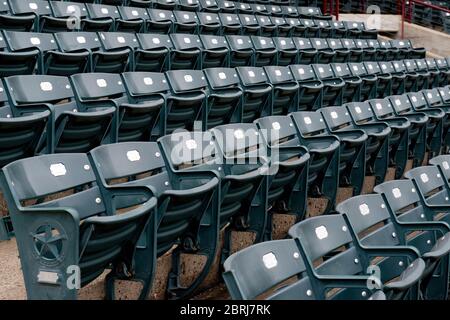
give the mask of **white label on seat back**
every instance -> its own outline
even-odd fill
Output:
[[[191,75],[185,75],[184,78],[185,82],[189,82],[189,83],[193,81],[193,79]]]
[[[241,45],[243,44],[243,40],[239,38],[238,40],[237,38],[237,43]]]
[[[197,144],[195,140],[191,139],[190,139],[186,141],[186,147],[190,150],[195,149],[197,148]]]
[[[361,214],[362,215],[364,216],[370,213],[370,210],[367,204],[364,203],[359,206],[359,210]]]
[[[37,10],[38,9],[38,5],[35,3],[29,3],[29,8],[32,10]]]
[[[232,21],[232,17],[230,16],[228,16],[226,17],[227,21]]]
[[[303,75],[305,73],[303,68],[299,68],[298,70],[299,74]]]
[[[273,122],[272,124],[272,128],[275,130],[280,130],[281,126],[280,126],[279,122]]]
[[[427,93],[427,97],[431,99],[432,97],[432,93],[428,92],[430,93]]]
[[[185,19],[189,19],[189,15],[188,14],[184,14],[183,17]]]
[[[318,69],[320,73],[323,73],[324,71],[325,70],[321,67],[318,68]]]
[[[356,113],[360,114],[362,111],[360,107],[359,106],[355,107],[355,109]]]
[[[338,116],[337,112],[333,111],[330,113],[330,114],[333,119],[337,119],[338,117]]]
[[[395,198],[400,198],[402,194],[401,193],[400,189],[398,188],[394,188],[393,190],[392,188],[392,193]]]
[[[447,161],[443,161],[442,166],[443,164],[444,169],[447,170],[450,168],[449,163]]]
[[[245,136],[243,131],[239,129],[234,131],[234,135],[236,139],[243,139],[244,137]]]
[[[138,16],[139,14],[137,10],[132,10],[131,13],[133,16]]]
[[[225,73],[221,72],[219,72],[218,77],[223,80],[227,78]]]
[[[271,252],[269,253],[264,255],[262,259],[264,264],[267,269],[271,269],[277,266],[277,260],[275,255]]]
[[[339,66],[337,66],[336,69],[339,73],[340,72],[342,71],[342,68]]]
[[[370,64],[369,63],[368,67],[371,71],[373,68],[374,67]]]
[[[86,42],[86,41],[85,37],[81,36],[78,36],[76,39],[76,41],[80,44],[85,44]]]
[[[320,240],[324,239],[328,237],[328,233],[326,227],[324,226],[320,226],[316,228],[315,231],[317,238]]]
[[[109,12],[107,8],[101,8],[101,12],[104,14],[108,14]]]
[[[218,40],[215,38],[214,38],[210,41],[214,44],[218,44]]]
[[[309,125],[309,124],[313,123],[312,122],[310,117],[304,117],[304,120],[305,124]]]
[[[153,82],[152,78],[148,77],[145,77],[143,80],[145,85],[152,85],[153,83]]]
[[[252,71],[248,71],[248,76],[253,78],[254,76],[255,78],[255,73]]]
[[[422,181],[422,182],[427,183],[429,180],[428,175],[426,173],[422,173],[420,176],[420,177]]]
[[[212,19],[211,16],[207,15],[209,16],[206,16],[206,20],[209,21],[213,20]]]
[[[160,39],[158,38],[152,38],[152,42],[155,44],[160,44]]]
[[[104,88],[102,87],[107,87],[107,83],[106,80],[102,79],[97,79],[96,82],[99,87]]]
[[[358,66],[354,65],[353,66],[353,70],[358,71],[359,70]]]
[[[382,107],[381,103],[376,103],[376,108],[377,110],[381,110],[382,108]]]
[[[53,89],[53,87],[51,83],[49,82],[41,82],[40,85],[41,90],[46,92],[48,91],[52,91]]]
[[[401,105],[401,101],[398,99],[396,99],[395,102],[396,105],[399,106]]]
[[[281,40],[280,43],[281,45],[285,46],[286,45],[286,41],[285,40]]]
[[[31,44],[36,45],[42,44],[41,43],[40,39],[36,37],[34,37],[30,38],[30,40]]]
[[[185,37],[184,40],[184,42],[188,44],[192,42],[191,41],[190,38]]]
[[[66,8],[66,12],[69,13],[76,13],[77,9],[77,7],[73,5],[70,5]]]
[[[159,17],[161,18],[165,18],[166,17],[165,13],[161,13],[163,12],[159,13]]]
[[[141,159],[140,154],[137,150],[132,150],[127,152],[127,157],[129,161],[134,162],[139,161]]]
[[[277,69],[276,71],[275,69],[275,75],[278,77],[282,75],[281,71]]]
[[[119,36],[118,38],[117,36],[117,41],[120,43],[125,43],[125,38],[121,36]]]
[[[52,164],[50,167],[50,171],[52,175],[56,177],[65,175],[67,172],[66,168],[63,163],[59,163],[55,164]]]
[[[262,45],[266,45],[266,40],[265,39],[261,39],[260,42]]]

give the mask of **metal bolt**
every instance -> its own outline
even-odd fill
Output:
[[[87,170],[85,171],[90,170],[90,166],[88,165],[84,165],[84,170]]]
[[[358,264],[359,263],[359,259],[355,258],[354,261],[355,264]]]
[[[345,226],[343,226],[342,229],[342,231],[346,232],[347,231],[347,227]]]
[[[95,201],[98,205],[99,204],[103,201],[99,198],[96,198]]]
[[[362,291],[361,295],[363,296],[361,297],[366,297],[367,296],[367,292],[366,291]]]
[[[398,265],[401,267],[402,267],[404,263],[402,262],[404,261],[399,261]]]
[[[155,155],[156,157],[160,157],[162,155],[158,152],[156,152]]]
[[[166,185],[164,186],[168,186],[169,184],[169,182],[167,180],[164,184]]]
[[[299,253],[297,252],[296,251],[293,255],[294,258],[297,259],[299,258]]]
[[[394,238],[396,238],[396,233],[394,231],[392,234],[393,239]]]
[[[312,295],[312,291],[308,289],[306,292],[307,296],[311,296]]]

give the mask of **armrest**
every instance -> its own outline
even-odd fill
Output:
[[[450,227],[445,223],[437,221],[414,222],[403,222],[399,221],[397,222],[401,229],[403,229],[409,231],[440,231],[442,235],[443,235],[450,231]]]
[[[411,287],[420,281],[425,270],[425,263],[422,259],[418,258],[409,265],[402,273],[399,280],[395,280],[386,284],[385,283],[385,288],[394,290],[398,290],[403,291]]]
[[[409,258],[413,260],[420,258],[420,254],[416,248],[411,246],[367,246],[361,245],[361,248],[366,251],[369,255],[373,256],[386,257],[396,257],[403,256]]]
[[[183,190],[168,190],[164,191],[162,195],[169,196],[188,196],[192,197],[195,196],[200,195],[213,189],[218,186],[219,182],[219,180],[216,176],[209,181],[205,184],[200,186],[189,189]]]

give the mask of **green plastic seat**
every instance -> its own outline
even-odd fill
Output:
[[[195,12],[185,11],[179,10],[175,10],[171,12],[173,14],[175,19],[173,28],[173,32],[180,33],[193,34],[197,34],[198,32],[198,18]]]
[[[27,32],[34,31],[39,29],[39,16],[47,15],[51,15],[51,9],[47,8],[48,4],[47,1],[37,0],[12,0],[5,3],[8,8],[4,8],[9,12],[0,13],[0,28],[6,30]],[[30,3],[34,3],[35,4],[30,7]]]
[[[406,75],[402,72],[396,72],[394,65],[392,62],[379,62],[380,70],[381,70],[381,74],[377,75],[378,78],[391,78],[391,93],[395,95],[397,95],[405,93],[405,87]]]
[[[368,73],[363,63],[348,63],[348,66],[351,72],[352,76],[360,78],[362,80],[361,84],[360,95],[360,100],[358,101],[363,101],[376,98],[377,90],[377,85],[378,79],[376,75]]]
[[[327,207],[324,212],[328,212],[334,205],[339,184],[339,176],[343,171],[347,164],[347,158],[341,160],[340,153],[342,147],[338,137],[329,133],[320,113],[318,112],[310,112],[302,111],[289,114],[297,131],[297,143],[306,147],[311,155],[308,179],[308,195],[311,197],[324,197],[328,199]],[[355,155],[351,153],[350,157]]]
[[[178,34],[169,34],[170,38],[173,44],[170,54],[170,69],[173,70],[196,69],[202,69],[201,62],[201,41],[198,35],[176,33]]]
[[[345,81],[342,78],[335,76],[332,69],[330,64],[313,64],[312,68],[317,79],[321,81],[323,85],[322,96],[322,102],[321,106],[328,106],[343,105],[343,99],[344,89],[346,85]]]
[[[334,53],[334,57],[333,62],[336,63],[345,63],[349,61],[350,59],[351,51],[342,43],[340,39],[329,38],[326,40],[330,49],[332,49]]]
[[[299,84],[298,111],[312,110],[316,110],[322,106],[323,92],[324,85],[316,76],[312,67],[308,65],[292,65],[289,67],[295,79]]]
[[[255,54],[254,59],[254,66],[258,67],[262,67],[270,65],[276,65],[277,57],[277,50],[273,41],[272,38],[268,37],[254,36],[250,36],[253,46]]]
[[[49,33],[62,32],[69,31],[68,25],[75,29],[72,30],[81,31],[81,20],[86,19],[88,14],[86,7],[83,3],[76,2],[54,1],[49,1],[49,7],[51,11],[52,15],[44,15],[40,16],[40,26],[39,31]],[[77,15],[78,21],[70,19],[75,15]]]
[[[136,53],[134,61],[136,71],[157,72],[162,72],[170,69],[170,51],[173,47],[172,41],[168,35],[165,35],[153,33],[141,33],[135,35],[140,45],[141,50]]]
[[[135,101],[129,98],[122,78],[120,74],[99,73],[85,73],[71,76],[71,81],[78,101],[84,108],[88,109],[92,106],[99,107],[103,101],[107,107],[113,105],[118,111],[120,118],[118,124],[114,124],[115,130],[118,130],[118,142],[133,141],[150,141],[152,134],[151,134],[157,124],[157,120],[164,106],[164,98],[152,101]]]
[[[277,50],[277,61],[276,65],[281,66],[287,66],[292,65],[297,63],[298,59],[298,51],[293,40],[287,37],[274,37],[273,39],[275,46]]]
[[[284,17],[274,16],[270,17],[272,23],[276,26],[277,30],[277,34],[276,32],[277,37],[291,37],[291,36],[293,32],[294,28]]]
[[[264,37],[272,37],[277,36],[278,32],[278,28],[276,24],[272,21],[271,17],[257,14],[258,15],[255,15],[256,20],[259,26],[259,31],[258,35]]]
[[[435,77],[437,76],[437,73],[432,74],[428,69],[425,59],[416,59],[414,60],[416,67],[416,71],[423,80],[418,84],[417,90],[429,89],[431,87]]]
[[[208,93],[206,99],[206,107],[203,111],[203,128],[207,130],[219,125],[241,122],[243,114],[243,91],[240,86],[240,81],[234,68],[209,68],[203,70],[205,76],[208,83]]]
[[[148,8],[147,11],[149,15],[149,20],[147,20],[147,31],[151,31],[153,33],[164,34],[168,34],[173,31],[173,26],[175,18],[172,11],[163,9],[152,8]]]
[[[308,174],[310,155],[305,147],[298,145],[297,133],[295,127],[291,126],[292,120],[287,116],[271,116],[262,118],[255,121],[265,141],[266,147],[271,157],[271,164],[275,174],[269,176],[268,193],[268,204],[274,213],[280,213],[291,214],[295,215],[295,220],[299,221],[304,219],[306,215]]]
[[[443,77],[444,75],[440,70],[437,65],[435,59],[431,58],[421,60],[424,61],[430,74],[430,84],[429,82],[430,89],[437,87],[446,85],[445,81],[444,83],[445,78]]]
[[[171,173],[167,170],[162,154],[156,142],[127,142],[102,146],[91,151],[90,156],[104,188],[112,186],[119,186],[123,188],[141,186],[151,189],[158,201],[157,217],[156,246],[153,259],[163,255],[177,245],[177,249],[172,253],[173,265],[169,279],[168,295],[172,298],[182,298],[190,295],[203,280],[208,273],[214,259],[217,248],[218,230],[218,178],[211,172],[199,172],[195,174],[185,173]],[[202,271],[191,286],[186,287],[181,286],[179,277],[181,272],[180,259],[180,254],[193,252],[207,257],[207,261]],[[138,252],[147,246],[144,235],[142,235]],[[148,286],[143,292],[143,297],[147,296],[152,286]],[[122,198],[124,203],[131,200],[128,198]],[[142,255],[138,259],[149,259]]]
[[[255,36],[259,34],[260,25],[259,24],[254,14],[238,14],[239,20],[240,20],[241,30],[241,34],[250,36],[254,35]]]
[[[13,76],[5,79],[5,87],[9,89],[10,105],[13,112],[30,113],[48,110],[51,114],[45,136],[38,146],[38,153],[67,153],[86,152],[103,143],[116,142],[117,133],[115,123],[118,119],[117,111],[114,105],[105,101],[100,101],[87,107],[77,102],[68,78],[57,76],[32,75],[28,76]]]
[[[310,40],[311,39],[305,38],[293,37],[293,40],[296,47],[298,51],[298,64],[302,64],[306,65],[310,64],[315,63],[317,62],[318,54],[318,49],[314,48]]]
[[[358,40],[348,39],[341,39],[341,42],[344,47],[350,51],[348,59],[348,62],[354,63],[361,62],[363,59],[364,53],[363,49],[357,46],[356,41]]]
[[[147,258],[135,263],[136,244],[144,229],[148,231],[146,240],[149,244],[154,242],[156,223],[156,199],[149,188],[131,188],[111,187],[103,192],[100,189],[88,158],[85,154],[68,154],[46,155],[16,161],[4,167],[1,176],[1,183],[9,209],[18,247],[27,295],[28,299],[77,299],[77,276],[79,280],[78,286],[83,287],[95,280],[106,270],[110,270],[105,281],[106,297],[114,298],[113,284],[116,279],[135,280],[147,284],[151,279],[152,266],[155,262],[147,252]],[[123,208],[115,200],[117,196],[134,197],[134,202]],[[118,214],[119,208],[129,211]]]
[[[271,98],[272,104],[272,115],[285,115],[291,112],[297,111],[298,106],[299,84],[294,78],[289,67],[266,66],[264,70],[273,89]]]
[[[448,282],[448,254],[450,250],[450,241],[445,240],[450,234],[448,225],[434,222],[420,221],[408,216],[406,212],[396,217],[394,209],[400,209],[404,204],[400,205],[398,198],[409,197],[397,188],[393,189],[394,197],[390,198],[395,202],[394,207],[390,205],[392,201],[385,201],[382,195],[376,194],[358,196],[344,201],[337,206],[337,211],[347,217],[352,228],[362,245],[367,247],[376,246],[380,248],[384,247],[411,246],[417,250],[425,263],[425,268],[421,277],[420,286],[421,296],[427,298],[437,298],[446,299]],[[383,261],[378,264],[382,270],[394,269],[394,265],[403,266],[408,263],[403,260],[396,261]],[[437,268],[441,275],[440,279],[443,284],[439,285],[440,293],[431,282]],[[427,295],[427,289],[434,290],[434,294]],[[409,201],[411,204],[420,201],[416,198]],[[445,268],[438,267],[441,261]],[[441,232],[444,238],[439,239]]]
[[[330,47],[325,39],[316,38],[312,38],[311,41],[312,46],[317,50],[317,63],[320,64],[326,64],[334,62],[336,55],[335,51],[331,48]]]
[[[365,172],[361,176],[360,172],[357,180],[361,181],[359,185],[359,191],[361,191],[363,175],[374,175],[376,184],[384,181],[386,175],[389,162],[389,137],[391,134],[391,130],[389,126],[383,123],[373,124],[356,124],[352,119],[351,115],[345,107],[328,107],[317,110],[321,113],[330,132],[339,136],[343,134],[342,140],[352,141],[352,138],[360,143],[361,139],[360,136],[365,136],[365,157],[363,151],[358,164],[353,163],[354,170],[358,170],[354,167],[364,167],[365,160]],[[344,152],[341,152],[341,159],[344,154]],[[350,185],[356,185],[352,183]]]
[[[221,29],[222,35],[240,35],[241,33],[241,23],[238,14],[233,13],[229,13],[220,12],[219,17],[221,25]]]
[[[353,75],[351,70],[348,64],[344,63],[331,63],[330,66],[333,72],[334,76],[341,79],[345,82],[345,86],[342,90],[342,103],[357,102],[361,101],[361,92],[363,81],[360,77]]]
[[[369,103],[367,102],[355,102],[353,103],[349,103],[344,105],[350,114],[353,122],[357,125],[375,124],[377,125],[383,123],[389,126],[391,130],[388,141],[389,141],[389,157],[388,164],[391,168],[395,168],[395,176],[397,179],[402,177],[404,171],[409,157],[409,135],[411,124],[407,118],[400,117],[394,118],[384,118],[381,116],[382,119],[378,118],[376,113],[374,113]],[[383,112],[383,108],[379,110],[379,115]]]
[[[363,62],[365,69],[368,74],[376,76],[377,79],[375,95],[373,98],[377,98],[380,99],[392,95],[392,76],[388,73],[383,73],[383,72],[380,66],[377,62]]]
[[[199,35],[202,45],[202,52],[201,63],[203,69],[210,68],[228,67],[229,63],[229,52],[228,43],[224,36],[208,35]]]
[[[219,16],[217,13],[207,12],[197,12],[196,15],[197,15],[199,24],[198,29],[199,34],[207,35],[220,35],[221,33],[221,25]]]
[[[261,296],[268,300],[326,300],[327,296],[327,288],[339,284],[339,288],[364,288],[367,280],[357,276],[348,276],[323,277],[314,273],[308,273],[307,266],[294,239],[284,239],[265,242],[253,245],[233,254],[225,261],[223,277],[232,299],[239,300],[253,300]],[[386,296],[379,290],[367,299],[385,300]],[[296,279],[283,286],[279,286],[294,277]],[[272,292],[273,287],[278,288]],[[361,295],[360,299],[366,299]]]
[[[340,213],[313,217],[298,223],[289,229],[289,235],[300,243],[300,248],[309,268],[316,274],[323,277],[333,277],[356,276],[362,279],[367,279],[371,282],[373,288],[382,288],[386,295],[387,299],[395,300],[412,298],[417,299],[417,288],[425,267],[424,261],[419,257],[419,253],[411,247],[400,246],[396,247],[376,246],[367,246],[359,241],[356,232]],[[360,285],[335,291],[333,297],[340,300],[351,300],[369,296],[367,285],[362,289]],[[373,261],[377,257],[383,257],[382,261]],[[398,263],[401,259],[405,262],[400,267]],[[378,268],[379,272],[373,276],[374,272]],[[341,288],[337,283],[334,288]]]

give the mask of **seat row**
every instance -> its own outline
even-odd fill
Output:
[[[47,124],[47,139],[40,140],[32,139],[26,134],[20,135],[24,140],[22,144],[13,143],[13,147],[28,153],[86,152],[102,142],[131,141],[150,141],[179,129],[197,129],[206,130],[226,123],[251,122],[258,118],[271,115],[285,115],[291,112],[315,110],[324,106],[334,106],[363,101],[364,95],[360,94],[364,89],[362,78],[345,79],[334,75],[329,78],[329,70],[344,68],[337,65],[295,65],[288,67],[265,67],[211,68],[203,70],[175,70],[164,73],[130,72],[120,74],[98,73],[77,74],[70,77],[29,75],[4,78],[4,87],[0,87],[1,122],[14,130],[14,123],[24,122],[22,118],[35,111],[49,111],[51,120]],[[447,87],[423,92],[403,94],[399,102],[392,100],[388,103],[396,113],[423,108],[446,105],[450,101]],[[385,86],[381,91],[380,98],[389,93],[386,74],[382,80]],[[46,115],[39,123],[46,123]],[[24,148],[32,142],[33,148]],[[359,99],[343,99],[352,96]],[[431,89],[436,86],[432,81]],[[439,144],[432,149],[440,148]],[[375,83],[376,91],[379,85]]]
[[[261,296],[271,299],[296,299],[300,300],[321,299],[419,299],[446,300],[448,296],[450,237],[449,215],[450,179],[450,155],[441,155],[430,160],[430,165],[412,169],[405,174],[406,179],[388,181],[374,187],[375,194],[355,196],[337,205],[337,214],[309,218],[294,225],[289,231],[290,239],[259,243],[231,255],[224,263],[224,280],[233,299],[254,299]]]
[[[339,62],[384,61],[424,58],[425,48],[413,48],[410,42],[394,40],[390,42],[371,40],[367,42],[363,40],[339,39],[268,37],[235,35],[225,36],[180,34],[176,33],[167,35],[120,33],[111,32],[101,33],[77,32],[66,32],[53,34],[5,31],[0,36],[0,76],[27,74],[71,75],[75,73],[90,72],[103,72],[118,73],[128,71],[146,71],[157,72],[184,69],[199,69],[215,67],[227,67],[281,65],[323,63]],[[437,67],[444,68],[449,67],[445,59],[439,59],[441,64]]]

